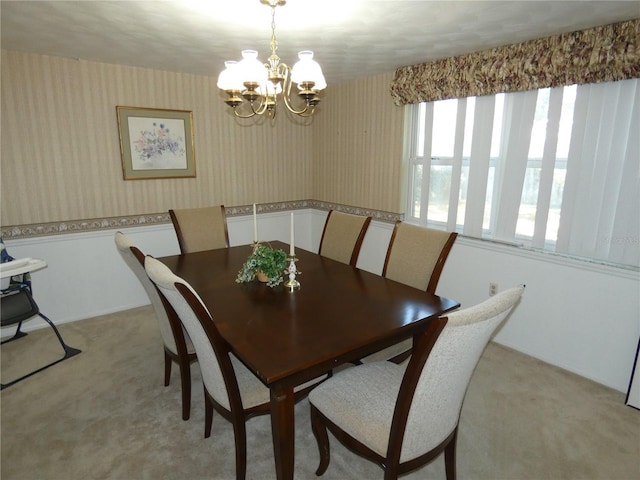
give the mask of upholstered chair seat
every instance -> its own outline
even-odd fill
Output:
[[[418,339],[408,363],[400,365],[385,361],[364,364],[341,372],[314,389],[309,395],[313,431],[318,443],[321,461],[316,474],[322,475],[329,465],[329,443],[327,428],[341,442],[354,452],[382,466],[385,480],[391,480],[430,462],[444,451],[447,480],[455,480],[456,442],[460,415],[466,391],[475,368],[489,340],[519,300],[524,290],[523,285],[500,293],[479,304],[431,321],[426,330]]]
[[[338,425],[347,433],[362,442],[380,455],[385,457],[388,447],[390,430],[396,403],[406,365],[401,365],[384,361],[362,365],[355,368],[349,368],[335,375],[325,388],[310,392],[310,401],[313,397],[313,405],[322,412],[329,420]],[[366,408],[349,408],[353,405],[366,405]]]

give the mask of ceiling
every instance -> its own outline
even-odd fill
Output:
[[[291,66],[296,60],[298,50],[313,49],[329,84],[392,71],[398,67],[640,17],[640,1],[447,1],[401,0],[288,0],[285,6],[277,7],[275,20],[279,57]],[[2,49],[211,76],[216,76],[223,69],[225,60],[240,59],[240,50],[249,48],[258,50],[260,60],[267,61],[271,36],[271,8],[258,0],[88,1],[2,1],[0,5]]]

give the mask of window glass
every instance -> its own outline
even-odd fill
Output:
[[[549,106],[550,88],[538,90],[535,112],[530,139],[527,166],[526,170],[516,228],[516,236],[523,237],[530,239],[533,238],[540,180],[542,159],[546,140]]]
[[[562,200],[566,175],[566,162],[563,167],[558,167],[554,170],[554,174],[551,194],[550,205],[545,235],[545,240],[553,244],[557,241],[558,229],[559,229]]]
[[[471,152],[471,145],[472,135],[474,124],[474,119],[475,105],[476,101],[475,97],[468,97],[467,100],[467,104],[465,120],[464,140],[463,145],[463,157],[469,159]]]
[[[594,85],[566,86],[562,90],[545,88],[536,92],[536,109],[530,112],[520,93],[493,95],[494,112],[484,103],[476,112],[476,97],[467,97],[462,139],[462,158],[454,158],[459,98],[411,106],[413,131],[407,133],[414,139],[409,157],[411,161],[407,218],[432,227],[448,229],[450,214],[459,233],[486,238],[495,238],[571,255],[607,260],[637,267],[640,262],[638,222],[629,222],[638,199],[637,164],[637,116],[630,113],[640,111],[640,80],[633,79]],[[527,154],[526,158],[502,158],[505,144]],[[589,196],[592,192],[608,203],[595,213]],[[530,133],[506,124],[511,118],[518,122],[532,122]],[[625,243],[609,241],[605,249],[597,239],[587,239],[595,233],[602,238],[623,238]],[[427,184],[422,183],[426,172],[430,175]],[[490,158],[482,158],[489,150]],[[508,161],[526,162],[518,165]]]
[[[420,217],[421,192],[423,165],[415,165],[413,169],[413,181],[411,187],[412,191],[410,208],[411,208],[410,216],[419,219]]]
[[[574,113],[574,107],[577,89],[577,85],[563,87],[563,98],[560,124],[558,133],[557,158],[567,159],[569,150]]]
[[[531,134],[531,139],[529,145],[529,151],[528,155],[529,159],[542,159],[545,143],[547,127],[547,122],[549,107],[549,99],[550,89],[546,88],[538,91],[535,114]]]
[[[416,150],[416,156],[420,157],[424,157],[424,153],[425,145],[424,147],[425,140],[424,135],[425,129],[426,103],[422,103],[418,105],[419,110],[418,117],[418,122],[416,122],[417,133]]]
[[[432,148],[431,157],[453,157],[455,133],[456,129],[457,103],[457,99],[452,99],[434,102],[434,119],[437,118],[439,120],[433,122]]]
[[[487,181],[487,188],[485,200],[485,206],[482,225],[483,231],[487,232],[491,232],[493,230],[491,225],[494,193],[495,171],[495,162],[489,169]]]
[[[516,230],[516,236],[532,239],[534,232],[538,191],[541,170],[539,166],[541,162],[537,161],[529,164],[526,170],[525,175],[517,223]]]
[[[490,156],[494,158],[500,157],[503,128],[504,104],[505,94],[497,94],[495,97],[495,108],[493,125],[492,136],[491,151]]]
[[[448,217],[449,200],[451,181],[452,166],[442,165],[432,165],[430,172],[430,189],[428,215],[429,220],[434,222],[446,224]]]

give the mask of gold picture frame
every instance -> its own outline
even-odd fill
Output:
[[[116,106],[121,156],[124,180],[175,178],[189,178],[196,177],[192,111],[120,106]]]

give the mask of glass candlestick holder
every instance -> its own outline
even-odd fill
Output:
[[[291,292],[300,289],[301,284],[295,277],[303,272],[297,271],[296,262],[299,260],[293,255],[289,255],[287,258],[289,265],[285,271],[288,275],[288,280],[283,285]]]

